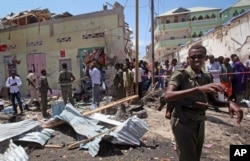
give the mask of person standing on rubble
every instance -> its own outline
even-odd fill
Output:
[[[34,100],[34,99],[38,102],[38,106],[37,109],[40,109],[39,96],[36,85],[37,81],[36,83],[36,77],[33,71],[31,70],[29,70],[29,72],[26,78],[28,82],[28,87],[31,97],[28,101],[27,104],[29,106],[31,106]]]
[[[205,131],[205,118],[206,110],[209,104],[216,106],[224,107],[228,107],[230,116],[237,115],[237,123],[239,124],[243,118],[243,112],[237,104],[231,101],[226,102],[218,100],[216,97],[216,92],[224,92],[225,88],[222,84],[218,83],[214,83],[211,75],[202,71],[202,67],[204,63],[206,55],[206,48],[201,45],[194,45],[189,49],[188,54],[188,61],[190,66],[185,69],[178,70],[171,76],[168,87],[165,94],[165,98],[167,103],[171,103],[174,107],[171,117],[171,125],[173,134],[175,138],[177,151],[178,156],[180,161],[199,161],[201,156],[202,149],[204,141]]]
[[[42,113],[43,117],[48,117],[47,109],[47,105],[48,101],[47,102],[47,97],[48,89],[52,95],[52,91],[50,87],[49,86],[47,79],[47,73],[45,69],[44,69],[42,70],[41,71],[41,76],[39,77],[39,81],[38,86],[40,94],[41,99]]]
[[[16,74],[16,71],[11,71],[11,76],[7,78],[6,83],[6,87],[10,88],[9,89],[10,95],[10,97],[12,104],[14,112],[14,114],[17,114],[17,106],[15,102],[15,100],[17,100],[21,115],[22,113],[23,115],[23,110],[22,105],[21,96],[19,87],[22,85],[22,80],[21,82],[20,76],[19,78]]]
[[[129,66],[125,65],[123,75],[124,86],[126,93],[126,97],[131,96],[134,94],[133,91],[134,93],[133,88],[133,77],[132,72],[129,68]]]
[[[74,107],[74,103],[72,95],[72,83],[75,79],[75,77],[72,72],[67,69],[67,64],[65,63],[62,64],[62,69],[59,74],[59,82],[61,89],[62,97],[65,105],[67,104],[67,100],[69,97],[69,101]]]
[[[123,68],[120,63],[116,63],[115,66],[116,72],[113,80],[113,84],[115,89],[116,95],[115,99],[118,100],[124,98],[126,95],[124,86],[123,71],[124,73]]]
[[[137,67],[138,76],[137,74],[138,78],[137,77],[138,81],[137,83],[136,80],[136,68],[134,65],[132,71],[133,80],[134,94],[136,94],[136,87],[138,84],[138,95],[140,100],[143,96],[143,83],[142,79],[144,72],[143,67],[142,69],[143,64],[141,63],[144,63],[140,61],[139,65],[138,63],[138,69]]]
[[[100,102],[100,90],[101,78],[101,74],[100,70],[96,67],[96,63],[94,60],[90,65],[89,70],[89,74],[91,78],[92,84],[93,99],[93,103],[95,103],[97,107],[99,106]]]

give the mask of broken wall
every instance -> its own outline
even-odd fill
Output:
[[[245,62],[250,54],[250,42],[249,38],[250,34],[250,14],[248,11],[248,13],[235,19],[232,21],[217,28],[203,36],[199,39],[198,40],[191,43],[184,47],[179,51],[180,57],[180,62],[185,61],[188,55],[188,50],[192,45],[196,44],[200,44],[204,45],[207,49],[207,54],[212,54],[216,57],[222,56],[226,57],[230,57],[231,54],[236,54],[240,57],[241,61],[245,64]]]
[[[21,77],[23,84],[21,87],[21,93],[24,95],[28,94],[27,85],[25,78],[28,72],[27,61],[27,54],[45,54],[45,63],[41,65],[48,71],[48,79],[51,89],[59,89],[58,80],[60,66],[60,62],[69,60],[71,63],[71,68],[77,80],[80,79],[81,73],[79,55],[79,49],[85,48],[104,47],[106,55],[106,69],[111,73],[115,72],[112,67],[109,70],[108,66],[113,66],[115,62],[125,63],[126,55],[124,51],[124,15],[122,6],[114,9],[85,14],[69,17],[47,21],[40,23],[36,23],[18,27],[0,30],[1,44],[6,44],[8,47],[6,51],[1,51],[0,58],[0,65],[5,68],[0,68],[0,73],[5,76],[1,79],[3,83],[8,75],[6,68],[8,67],[4,63],[4,56],[14,56],[21,63],[17,65],[17,72]],[[78,83],[73,84],[73,88],[77,88],[80,84]],[[108,74],[111,78],[107,78],[106,80],[110,79],[109,83],[113,78],[112,74]],[[99,33],[104,33],[101,37]],[[64,55],[60,54],[63,50]]]

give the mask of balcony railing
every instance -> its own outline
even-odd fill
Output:
[[[223,20],[219,19],[211,19],[209,20],[204,20],[196,21],[192,21],[191,26],[193,28],[205,28],[210,27],[212,28],[220,25],[223,24]]]
[[[205,19],[207,20],[190,21],[174,23],[166,24],[158,24],[155,30],[155,34],[159,34],[157,33],[165,31],[169,30],[184,29],[193,28],[191,29],[200,28],[206,28],[211,27],[211,28],[215,27],[224,23],[226,21],[223,19]]]
[[[155,50],[158,48],[165,47],[169,47],[178,46],[182,44],[185,44],[191,40],[191,38],[185,38],[181,39],[167,40],[160,41],[156,43],[155,44]]]
[[[156,30],[155,28],[155,33],[157,33],[163,31],[171,30],[176,29],[181,29],[190,28],[189,25],[190,27],[190,22],[181,22],[179,23],[175,23],[165,24],[161,24],[157,25]]]

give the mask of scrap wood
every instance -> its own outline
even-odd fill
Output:
[[[43,128],[52,128],[62,124],[66,122],[62,120],[55,120],[57,121],[54,120],[52,121],[50,121],[40,126]]]
[[[158,82],[156,82],[153,86],[151,90],[146,92],[146,95],[142,97],[143,102],[144,101],[148,98],[150,97],[153,98],[153,95],[161,90],[158,90],[160,89],[155,90],[157,86]],[[155,97],[154,96],[154,98],[155,98]]]
[[[85,143],[86,143],[93,140],[97,137],[105,134],[106,133],[110,132],[116,129],[118,127],[116,126],[106,131],[91,137],[80,141],[78,141],[69,145],[68,146],[69,151],[70,150],[78,147],[80,144]]]
[[[119,104],[125,102],[129,101],[130,100],[134,99],[138,97],[138,95],[132,95],[134,96],[130,96],[119,100],[115,101],[103,106],[90,111],[84,112],[83,114],[84,116],[87,115],[97,112],[101,111],[102,110],[106,109]]]
[[[0,113],[0,120],[11,120],[11,119],[16,117],[13,115],[8,114]]]
[[[46,148],[62,148],[66,145],[59,145],[51,144],[47,144],[43,146]]]
[[[134,95],[129,97],[128,97],[112,102],[106,105],[90,111],[86,112],[83,113],[83,117],[84,116],[100,111],[111,107],[118,104],[134,99],[138,97],[138,95]],[[55,120],[48,122],[40,126],[43,128],[52,128],[62,124],[66,122],[62,120]]]
[[[152,89],[151,90],[146,92],[146,95],[141,99],[143,99],[152,94],[153,91],[154,93],[157,86],[158,82],[156,82],[152,87]]]

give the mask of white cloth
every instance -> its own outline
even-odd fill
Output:
[[[6,81],[6,87],[9,87],[10,89],[10,93],[16,93],[20,91],[19,87],[23,84],[22,83],[21,79],[17,76],[16,75],[13,79],[12,75],[10,78],[9,76],[7,80]],[[17,85],[11,86],[11,84],[15,84],[13,83],[17,83]]]
[[[98,70],[95,66],[93,69],[89,69],[89,74],[91,78],[92,84],[93,87],[94,85],[95,84],[101,84],[101,75],[100,70]]]
[[[212,63],[207,63],[206,66],[205,70],[209,72],[213,75],[213,78],[218,78],[221,76],[219,75],[221,72],[221,66],[219,62],[214,62]]]
[[[142,78],[144,71],[141,67],[138,67],[138,82],[142,82]],[[134,82],[136,82],[136,72],[134,67],[132,70],[132,71]]]
[[[34,73],[29,73],[26,78],[29,79],[30,83],[31,81],[36,87],[36,77]],[[32,85],[31,84],[31,86],[32,86]]]
[[[180,68],[178,65],[174,65],[176,66],[171,66],[172,70],[172,72],[171,70],[172,74]]]
[[[34,73],[29,73],[26,78],[31,82],[35,85],[34,86],[29,83],[29,87],[28,87],[31,97],[28,101],[27,104],[30,105],[31,105],[34,99],[36,99],[36,101],[39,101],[39,97],[38,90],[36,88],[36,77]]]
[[[210,72],[213,76],[213,82],[216,83],[220,83],[220,78],[221,68],[222,68],[219,62],[214,62],[212,63],[207,63],[206,66],[206,71]],[[219,92],[218,93],[218,99],[221,101],[225,101],[225,98],[223,93]]]

